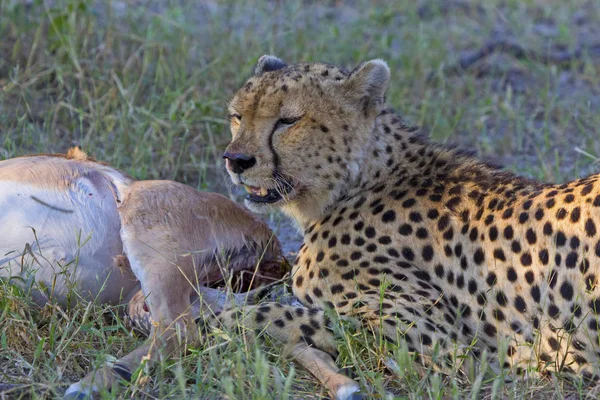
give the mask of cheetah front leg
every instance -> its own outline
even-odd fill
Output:
[[[333,357],[329,354],[317,348],[309,346],[305,343],[297,343],[292,349],[290,354],[293,359],[309,371],[325,386],[335,399],[340,400],[360,400],[366,398],[363,394],[359,392],[360,389],[357,383],[339,372],[339,368],[335,363]]]
[[[317,378],[336,400],[359,400],[365,398],[356,382],[341,373],[334,361],[333,355],[338,354],[333,333],[329,326],[330,322],[322,310],[299,307],[277,303],[263,303],[262,305],[250,306],[226,311],[217,316],[209,317],[207,321],[211,327],[221,325],[228,329],[246,329],[252,332],[263,332],[283,344],[284,354],[292,356],[295,361],[305,368]]]

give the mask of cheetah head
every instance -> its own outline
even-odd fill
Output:
[[[251,77],[234,96],[229,105],[229,113],[232,139],[224,154],[227,169],[233,183],[244,186],[247,192],[246,203],[251,210],[259,212],[268,207],[278,207],[299,220],[317,218],[357,179],[364,156],[364,149],[374,125],[375,118],[383,107],[384,94],[389,81],[390,72],[386,62],[374,60],[361,64],[352,73],[325,63],[307,63],[288,65],[278,58],[266,55],[260,58]]]

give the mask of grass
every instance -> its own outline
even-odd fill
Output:
[[[387,102],[438,141],[458,143],[527,176],[558,182],[598,171],[600,156],[600,58],[590,52],[565,65],[549,65],[530,59],[498,54],[479,62],[477,70],[449,77],[441,73],[444,66],[455,63],[464,51],[475,50],[498,34],[516,38],[522,46],[543,53],[557,46],[572,50],[600,38],[600,7],[596,1],[486,0],[466,8],[463,1],[446,10],[433,0],[417,4],[355,0],[349,5],[341,2],[285,1],[140,1],[0,0],[0,160],[34,152],[63,152],[73,144],[140,179],[174,179],[201,189],[218,191],[236,197],[224,175],[220,156],[229,139],[225,108],[229,97],[250,73],[260,54],[273,53],[291,62],[317,59],[351,67],[369,58],[385,58],[393,72]],[[130,334],[113,309],[85,303],[67,311],[50,306],[35,308],[20,290],[3,283],[0,290],[0,383],[25,383],[23,397],[51,398],[63,392],[65,385],[82,377],[91,367],[133,350],[143,339]],[[221,333],[180,360],[164,362],[150,374],[142,370],[134,384],[121,389],[121,396],[251,399],[274,398],[319,398],[325,394],[309,375],[281,356],[276,346],[253,346],[239,336]],[[599,396],[598,392],[558,378],[537,378],[533,375],[510,384],[475,365],[450,376],[419,368],[402,347],[389,354],[360,331],[349,327],[340,336],[340,365],[352,367],[361,383],[369,386],[383,399],[390,392],[402,398],[583,398]],[[297,241],[284,224],[277,233]],[[432,72],[438,79],[426,79]]]

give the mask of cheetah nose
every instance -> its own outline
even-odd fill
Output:
[[[226,160],[226,165],[228,169],[237,174],[241,174],[242,173],[256,164],[256,158],[245,154],[225,152],[222,157]]]

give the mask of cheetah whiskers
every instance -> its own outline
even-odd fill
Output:
[[[295,176],[291,175],[284,176],[281,172],[275,171],[271,180],[275,184],[275,189],[278,193],[286,202],[290,200],[288,194],[289,190],[286,189],[295,185],[291,182],[305,184],[302,180]]]

